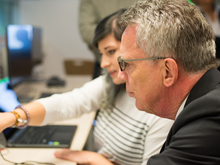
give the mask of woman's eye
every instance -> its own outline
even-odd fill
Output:
[[[110,50],[107,52],[111,55],[115,53],[115,50]]]

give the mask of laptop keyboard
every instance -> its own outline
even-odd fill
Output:
[[[48,126],[38,127],[34,127],[30,126],[26,128],[26,129],[23,136],[17,139],[16,139],[15,143],[24,144],[45,144],[49,142],[49,140],[52,135],[56,130],[58,126],[52,125],[46,125]]]
[[[31,148],[29,147],[36,148],[69,148],[71,144],[73,138],[76,131],[77,127],[76,125],[47,125],[45,126],[28,126],[27,128],[18,130],[13,134],[13,136],[8,139],[7,146],[10,147],[22,147]]]

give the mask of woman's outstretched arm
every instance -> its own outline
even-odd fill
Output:
[[[45,109],[41,103],[37,102],[32,102],[23,106],[28,111],[30,118],[29,126],[30,125],[40,125],[44,119],[45,115]],[[16,118],[14,114],[10,112],[6,112],[4,113],[0,113],[0,121],[1,119],[0,128],[0,132],[1,132],[5,129],[14,125],[16,121]],[[21,119],[26,120],[27,120],[27,117],[23,109],[18,108],[14,110],[19,114]],[[18,126],[21,126],[22,124],[23,123],[19,123]]]

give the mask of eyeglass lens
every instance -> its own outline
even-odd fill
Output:
[[[124,71],[125,69],[126,64],[122,59],[120,55],[118,58],[118,63],[121,71]]]

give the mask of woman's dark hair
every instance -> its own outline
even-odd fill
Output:
[[[97,26],[95,30],[95,35],[93,41],[93,46],[94,44],[97,48],[98,46],[98,42],[103,39],[107,36],[112,33],[114,34],[116,40],[121,41],[122,31],[120,30],[119,23],[120,17],[126,10],[127,9],[122,9],[106,17],[102,20],[100,22]]]
[[[119,26],[119,21],[121,16],[126,10],[127,9],[122,9],[104,18],[97,26],[95,30],[95,35],[93,41],[93,45],[97,47],[98,49],[98,42],[103,39],[107,36],[113,33],[116,40],[121,41],[122,33],[122,32]],[[102,70],[102,73],[107,76],[106,77],[105,79],[108,84],[109,84],[107,88],[106,89],[107,96],[102,99],[101,102],[101,109],[112,109],[112,108],[114,105],[115,99],[120,90],[125,90],[125,84],[122,84],[118,85],[114,84],[112,79],[107,70]]]

